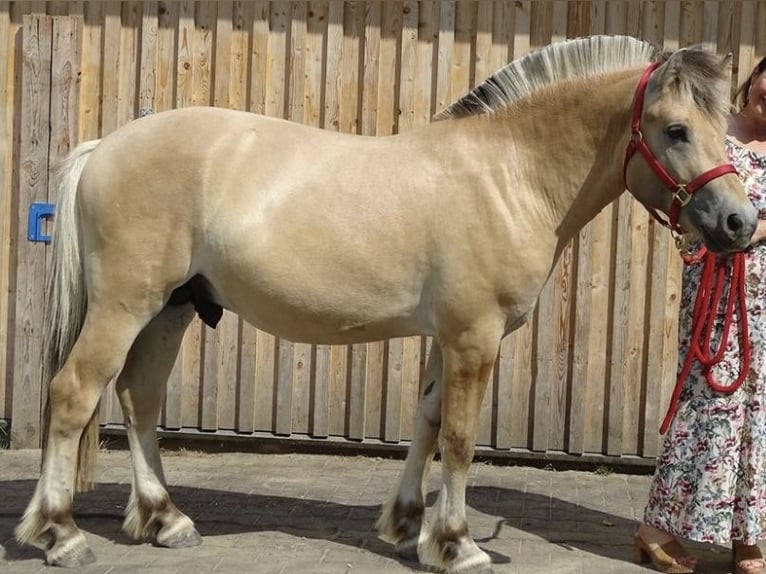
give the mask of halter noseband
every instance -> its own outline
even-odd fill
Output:
[[[652,72],[661,65],[658,61],[647,66],[640,79],[635,94],[631,125],[631,137],[626,149],[623,171],[623,179],[627,190],[627,170],[629,162],[636,150],[640,152],[652,170],[673,195],[668,221],[660,217],[656,209],[646,206],[647,210],[664,226],[678,233],[684,233],[678,223],[681,208],[689,203],[693,193],[715,178],[730,173],[738,173],[732,164],[724,164],[713,168],[701,174],[688,183],[678,183],[659,162],[644,140],[640,127],[645,92]]]

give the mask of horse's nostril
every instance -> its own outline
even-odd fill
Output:
[[[732,214],[728,216],[726,221],[728,229],[732,233],[738,233],[743,230],[744,225],[742,220],[738,214]]]

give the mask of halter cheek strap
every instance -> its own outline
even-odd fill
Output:
[[[673,195],[669,214],[669,222],[660,217],[656,209],[646,206],[647,210],[664,226],[679,233],[684,233],[678,224],[681,208],[688,204],[691,199],[692,194],[717,177],[730,173],[737,174],[736,170],[732,164],[723,164],[706,171],[687,183],[678,183],[657,159],[644,140],[641,130],[641,117],[646,89],[651,75],[655,69],[660,66],[660,62],[654,62],[645,69],[639,81],[634,99],[631,124],[631,137],[627,147],[623,167],[623,179],[627,190],[627,171],[628,165],[635,152],[639,151],[651,169]]]

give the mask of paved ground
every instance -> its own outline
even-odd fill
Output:
[[[163,458],[174,501],[195,521],[205,543],[193,549],[171,550],[145,543],[133,544],[119,530],[130,487],[130,463],[127,451],[102,452],[99,463],[101,485],[93,492],[76,496],[76,518],[97,556],[97,563],[82,570],[87,574],[150,572],[188,574],[200,572],[284,574],[291,573],[400,573],[429,571],[396,559],[391,546],[378,539],[372,529],[381,501],[385,499],[403,466],[403,461],[374,458],[284,454],[215,454],[167,452]],[[649,571],[631,563],[631,541],[636,518],[641,515],[650,477],[571,471],[557,472],[524,467],[508,467],[474,464],[467,494],[471,531],[480,546],[492,555],[496,574],[636,573]],[[11,534],[32,492],[38,472],[39,451],[0,451],[0,572],[7,574],[59,571],[44,566],[41,550],[17,547]],[[711,574],[729,573],[729,554],[726,548],[692,545],[702,558],[701,571]],[[433,464],[428,502],[433,505],[440,464]]]

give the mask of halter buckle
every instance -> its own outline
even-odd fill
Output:
[[[677,188],[673,195],[674,200],[678,202],[682,207],[687,205],[691,201],[692,195],[686,190],[686,184],[678,184]]]
[[[637,128],[632,131],[630,138],[630,141],[635,145],[639,144],[643,139],[643,135],[640,129]]]

